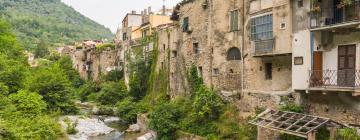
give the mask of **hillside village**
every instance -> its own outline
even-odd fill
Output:
[[[144,65],[148,71],[154,70],[161,78],[155,78],[154,90],[164,91],[171,100],[184,96],[191,96],[194,89],[189,73],[194,67],[206,87],[215,91],[222,99],[236,107],[238,117],[245,118],[258,115],[247,122],[257,127],[257,140],[276,139],[283,133],[314,140],[320,128],[325,127],[329,130],[330,138],[335,138],[336,129],[348,127],[355,128],[359,131],[360,125],[360,62],[360,1],[356,0],[225,0],[184,0],[171,10],[165,7],[154,13],[150,7],[145,9],[140,12],[130,11],[123,19],[112,44],[107,44],[100,41],[85,41],[74,46],[63,47],[60,52],[71,56],[74,68],[78,71],[83,79],[99,80],[101,75],[114,70],[122,70],[126,86],[131,88],[131,77],[139,70],[131,65],[141,59],[145,63],[135,63],[139,65]],[[286,104],[302,107],[300,113],[292,110],[283,111],[278,107]]]

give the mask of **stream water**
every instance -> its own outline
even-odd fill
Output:
[[[127,124],[121,123],[121,121],[105,121],[105,125],[109,127],[114,129],[115,131],[105,135],[96,136],[92,137],[88,137],[87,140],[131,140],[135,139],[140,136],[144,134],[142,133],[133,133],[135,134],[124,133],[128,126]],[[85,106],[81,106],[80,112],[83,114],[91,114],[91,110],[92,108]],[[96,115],[91,115],[90,119],[91,118],[93,119],[97,119],[100,117]]]

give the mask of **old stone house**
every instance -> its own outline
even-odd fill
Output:
[[[113,47],[114,48],[108,47],[101,49],[95,47],[104,44],[96,41],[84,41],[81,46],[76,47],[76,50],[69,54],[73,62],[73,66],[79,73],[81,78],[84,79],[90,79],[94,81],[96,81],[100,80],[101,76],[101,75],[105,75],[109,72],[113,70],[120,70],[123,68],[121,58],[121,49],[123,48]]]
[[[293,3],[293,20],[294,24],[292,45],[293,43],[293,75],[292,88],[303,95],[303,99],[309,110],[309,113],[331,118],[344,123],[352,124],[356,124],[360,121],[359,94],[359,90],[360,46],[360,1],[353,0],[349,5],[342,5],[340,0],[314,1],[304,0]]]
[[[171,63],[178,70],[185,71],[194,64],[196,66],[205,83],[208,87],[212,87],[220,91],[227,96],[235,95],[241,91],[242,84],[241,80],[242,76],[241,67],[242,69],[241,52],[242,45],[241,43],[243,39],[241,32],[243,29],[241,17],[242,1],[238,0],[227,1],[215,0],[204,1],[198,0],[193,1],[184,1],[177,6],[173,15],[172,18],[175,22],[174,25],[179,27],[171,30],[177,32],[178,39],[174,39],[174,47],[171,48],[171,53],[173,56]],[[179,74],[178,72],[172,71],[171,78],[176,79],[184,78],[186,77],[185,73]],[[171,94],[177,94],[175,89]]]

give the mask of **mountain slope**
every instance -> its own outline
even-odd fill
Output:
[[[32,49],[38,45],[39,43],[44,41],[55,46],[59,46],[87,39],[112,39],[113,35],[110,30],[84,16],[70,7],[66,5],[59,0],[0,0],[0,15],[12,25],[16,35],[18,36],[18,40],[28,49]]]

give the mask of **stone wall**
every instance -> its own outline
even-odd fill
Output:
[[[121,57],[121,48],[113,49],[108,48],[100,52],[97,52],[95,48],[89,48],[85,49],[81,49],[77,50],[72,54],[71,55],[74,67],[79,73],[81,78],[84,79],[91,79],[95,81],[99,81],[102,74],[106,74],[110,71],[117,69],[122,69],[122,63],[123,65],[120,55]]]

